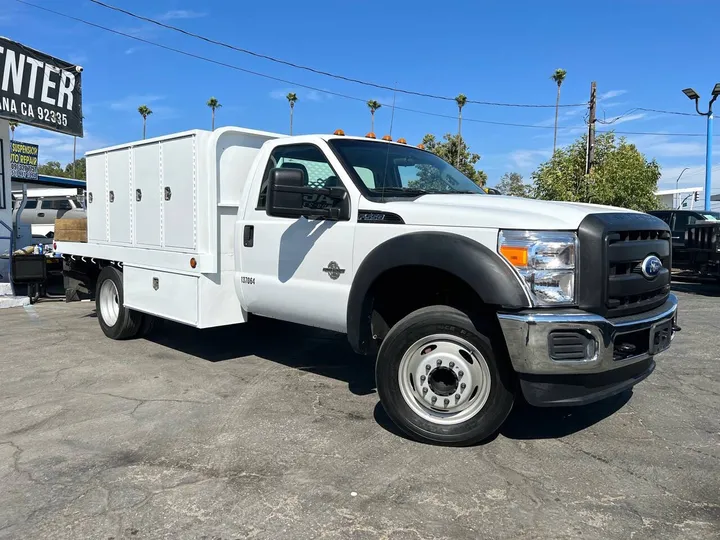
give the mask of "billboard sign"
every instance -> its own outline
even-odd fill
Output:
[[[81,77],[82,67],[67,62],[45,54],[8,39],[0,37],[0,117],[26,124],[79,137],[83,136]]]
[[[25,180],[38,180],[38,147],[37,145],[16,141],[11,141],[11,179],[20,181]]]

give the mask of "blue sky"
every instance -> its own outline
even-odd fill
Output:
[[[591,81],[597,80],[600,118],[612,119],[636,107],[692,112],[693,106],[680,90],[692,85],[705,100],[714,84],[720,81],[720,57],[714,31],[702,30],[701,21],[719,20],[720,2],[705,0],[690,3],[680,0],[609,0],[601,4],[572,1],[458,2],[451,4],[421,0],[374,3],[355,1],[260,2],[243,0],[107,0],[112,4],[234,45],[331,72],[386,85],[452,97],[461,92],[476,100],[553,105],[557,88],[549,77],[557,67],[568,71],[560,102],[566,104],[587,102]],[[155,112],[148,120],[148,136],[210,126],[210,111],[204,104],[212,94],[222,102],[216,125],[234,125],[276,132],[288,132],[288,109],[284,94],[294,90],[299,98],[295,111],[295,133],[326,133],[342,127],[348,134],[364,135],[370,128],[370,114],[363,100],[372,99],[392,104],[392,92],[328,78],[211,45],[101,8],[85,0],[29,0],[37,4],[173,47],[306,85],[363,99],[355,101],[266,79],[182,56],[53,15],[10,0],[3,0],[0,34],[66,60],[83,65],[83,93],[86,136],[79,144],[79,152],[141,138],[142,121],[135,109],[145,103]],[[551,154],[554,110],[468,105],[464,109],[463,133],[493,186],[504,172],[515,171],[527,176]],[[626,135],[650,158],[656,158],[663,168],[661,187],[673,187],[679,171],[688,166],[680,186],[703,185],[705,138],[668,135],[674,133],[705,133],[705,118],[635,111],[612,125],[617,131],[652,132],[656,135]],[[428,132],[439,135],[457,130],[457,120],[395,110],[392,134],[416,144]],[[72,138],[21,126],[15,138],[41,144],[41,160],[56,159],[67,163],[72,157]],[[585,108],[564,108],[560,114],[559,145],[569,144],[583,132]],[[397,93],[396,106],[453,116],[457,110],[454,103]],[[376,113],[376,134],[381,135],[390,131],[391,107],[385,106]],[[720,187],[720,137],[716,137],[715,150],[715,185]],[[483,124],[472,120],[531,124],[531,128]]]

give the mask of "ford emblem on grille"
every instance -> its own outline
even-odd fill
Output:
[[[641,266],[641,272],[647,279],[651,279],[656,278],[663,266],[661,260],[657,256],[653,255],[649,255],[642,261]]]

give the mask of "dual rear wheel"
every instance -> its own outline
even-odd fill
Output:
[[[96,312],[102,330],[107,337],[117,340],[129,339],[146,335],[152,330],[155,321],[155,317],[124,307],[124,294],[122,272],[113,266],[107,266],[99,274],[96,285]]]

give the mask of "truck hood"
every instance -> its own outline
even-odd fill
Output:
[[[619,212],[637,212],[617,207],[580,203],[545,201],[515,197],[473,194],[436,194],[422,196],[414,200],[394,200],[362,209],[394,212],[402,217],[405,223],[413,225],[474,227],[500,229],[557,230],[575,230],[588,214]]]

